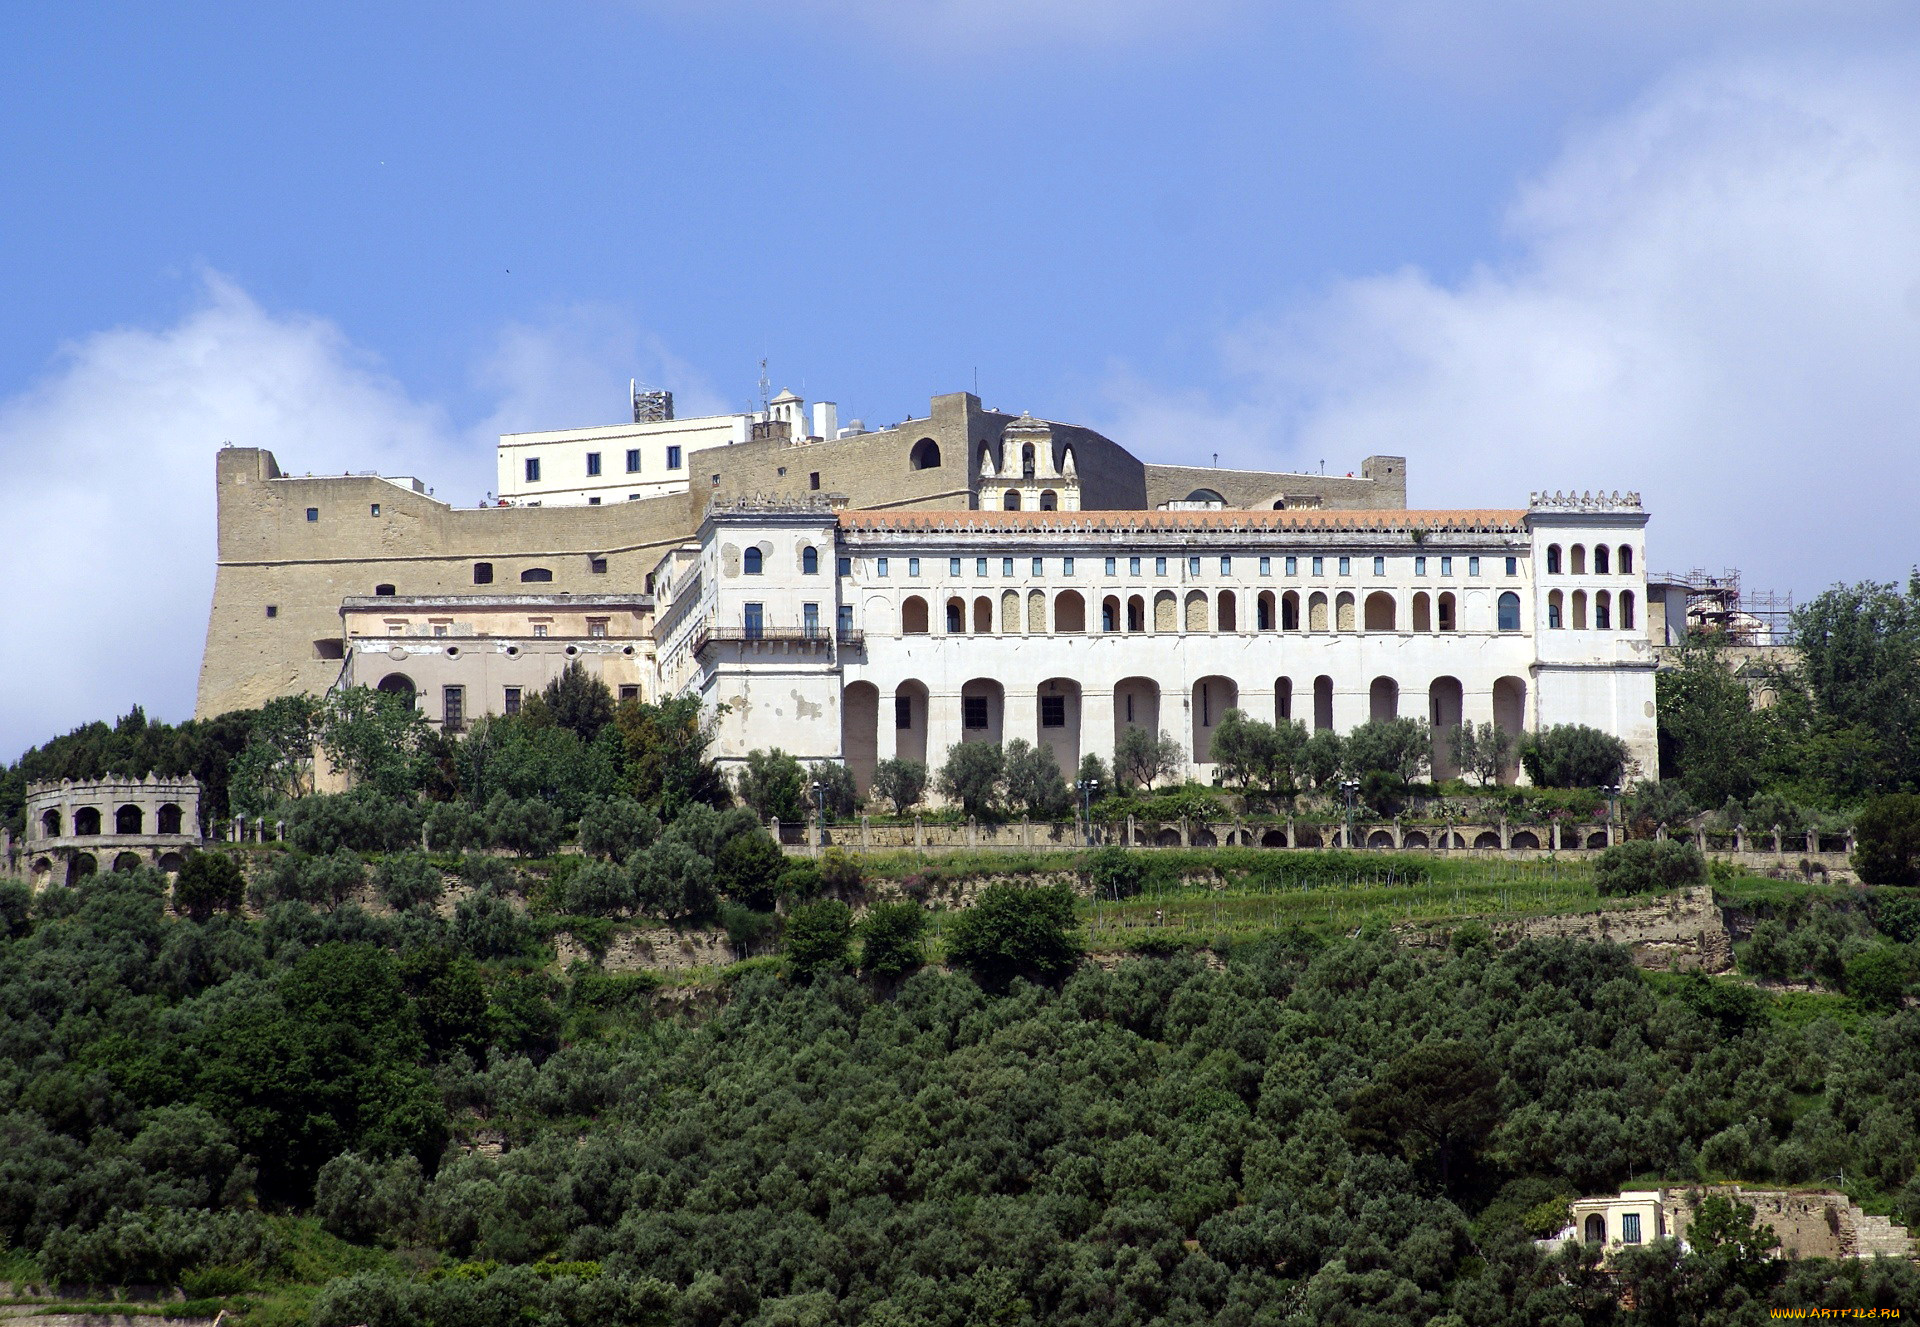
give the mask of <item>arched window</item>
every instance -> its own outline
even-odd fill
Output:
[[[1256,600],[1256,629],[1263,632],[1273,630],[1275,625],[1274,603],[1272,591],[1261,591]]]
[[[925,600],[918,596],[909,596],[902,602],[902,630],[904,634],[926,634],[928,630],[928,608]]]
[[[1225,499],[1220,493],[1209,488],[1197,488],[1187,495],[1186,502],[1204,502],[1225,505]]]
[[[553,574],[550,569],[541,567],[533,567],[523,571],[520,576],[521,583],[550,583],[553,579]]]
[[[395,673],[384,676],[375,689],[381,692],[405,697],[411,703],[416,693],[415,685],[407,675]]]
[[[1119,600],[1113,596],[1108,596],[1103,600],[1101,608],[1101,630],[1106,633],[1119,632],[1120,606]]]
[[[1275,688],[1275,701],[1276,723],[1289,723],[1292,719],[1293,684],[1291,677],[1281,677],[1276,679]]]
[[[1547,573],[1552,574],[1560,574],[1562,570],[1562,557],[1560,545],[1550,545],[1547,550]]]
[[[374,586],[374,595],[377,597],[392,597],[396,595],[396,586],[390,583],[381,583]]]
[[[954,597],[947,602],[946,611],[947,632],[952,635],[965,634],[965,607],[963,601]]]
[[[1126,629],[1129,633],[1145,632],[1145,606],[1143,596],[1135,595],[1127,600]]]
[[[1509,591],[1499,595],[1497,608],[1498,616],[1498,630],[1503,631],[1520,631],[1520,599],[1516,593]]]
[[[1364,607],[1364,624],[1367,632],[1388,632],[1396,630],[1397,618],[1397,605],[1392,595],[1382,591],[1368,595]]]
[[[1053,511],[1058,510],[1058,495],[1056,491],[1049,489],[1041,492],[1039,500],[1039,511]]]
[[[1456,596],[1451,592],[1442,592],[1438,597],[1436,603],[1438,619],[1436,628],[1441,632],[1454,632],[1457,628]]]
[[[1584,1225],[1584,1241],[1593,1244],[1604,1244],[1606,1237],[1606,1224],[1604,1216],[1598,1213],[1594,1213],[1587,1216]]]
[[[1430,633],[1432,629],[1432,608],[1431,597],[1425,592],[1418,592],[1413,596],[1412,609],[1412,630],[1417,633]]]
[[[1034,444],[1028,443],[1022,446],[1022,478],[1033,479],[1036,474],[1036,457]]]
[[[973,607],[973,630],[975,634],[992,634],[992,605],[989,598],[982,596],[975,599]]]
[[[913,469],[919,470],[941,467],[941,458],[938,444],[931,438],[923,438],[916,442],[910,452],[910,463]]]
[[[1606,591],[1600,591],[1595,595],[1594,604],[1594,627],[1598,630],[1611,630],[1611,610],[1610,593]]]
[[[1549,629],[1561,629],[1563,625],[1563,606],[1562,595],[1560,591],[1556,590],[1549,593],[1547,606],[1548,616],[1547,625]]]
[[[1620,574],[1631,574],[1634,568],[1632,547],[1628,545],[1621,545],[1618,551],[1618,568]]]
[[[1000,630],[1006,634],[1018,634],[1021,630],[1020,594],[1016,591],[1009,589],[1002,593],[1000,603]]]
[[[1585,549],[1583,545],[1576,544],[1570,547],[1570,574],[1577,575],[1586,575],[1586,560]]]
[[[1317,591],[1311,594],[1308,604],[1308,630],[1316,632],[1324,632],[1329,628],[1328,601],[1326,593]]]
[[[1625,630],[1635,630],[1635,609],[1634,596],[1631,591],[1623,591],[1620,596],[1619,603],[1620,629]]]
[[[1238,632],[1237,613],[1237,595],[1231,590],[1221,592],[1217,598],[1216,609],[1217,629],[1222,632]]]
[[[1003,497],[1003,509],[1007,511],[1021,511],[1021,494],[1016,490],[1006,490]]]
[[[177,835],[181,833],[183,813],[180,805],[169,803],[161,806],[156,813],[156,831],[162,835]]]
[[[1595,574],[1602,575],[1609,574],[1609,548],[1604,545],[1596,545],[1593,552],[1594,561],[1593,570]]]
[[[817,574],[819,567],[819,554],[817,548],[808,546],[803,549],[801,559],[801,570],[803,574]]]
[[[1584,630],[1588,628],[1587,613],[1587,593],[1583,590],[1575,590],[1571,597],[1571,628],[1575,630]]]
[[[1085,601],[1078,591],[1065,591],[1057,597],[1054,604],[1055,632],[1071,634],[1084,633],[1086,616]]]
[[[73,831],[76,836],[98,836],[101,829],[101,816],[98,808],[82,807],[73,812]]]
[[[50,809],[42,814],[41,822],[43,837],[50,838],[58,838],[61,833],[61,815],[58,809]]]
[[[749,547],[744,551],[743,568],[744,574],[751,575],[759,575],[763,573],[763,551],[757,547]]]
[[[1296,631],[1300,629],[1300,611],[1298,592],[1288,591],[1281,598],[1281,619],[1280,623],[1282,631]]]
[[[1337,595],[1335,603],[1335,629],[1341,632],[1352,632],[1356,630],[1355,596],[1352,592],[1342,591]]]
[[[144,813],[138,805],[128,804],[118,808],[115,814],[115,833],[121,835],[136,835],[141,833],[144,825]]]

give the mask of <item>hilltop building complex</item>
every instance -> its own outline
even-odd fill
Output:
[[[1409,510],[1405,458],[1374,455],[1343,477],[1147,464],[1092,429],[985,409],[971,393],[934,397],[928,416],[870,432],[785,392],[754,414],[679,420],[660,392],[636,397],[634,424],[503,436],[498,496],[479,508],[451,508],[411,480],[283,475],[269,451],[229,447],[218,454],[219,565],[197,708],[205,716],[356,682],[415,695],[431,720],[456,730],[480,714],[507,713],[576,659],[625,698],[694,693],[721,711],[717,755],[726,763],[775,745],[805,759],[844,759],[864,787],[876,761],[900,754],[938,765],[954,742],[1026,738],[1053,751],[1068,774],[1087,751],[1108,755],[1125,726],[1168,731],[1182,743],[1197,778],[1211,777],[1211,735],[1228,708],[1340,731],[1381,716],[1492,723],[1513,731],[1584,722],[1623,737],[1644,769],[1655,769],[1654,643],[1666,629],[1646,592],[1645,513],[1636,496],[1533,493],[1525,504],[1466,510]]]

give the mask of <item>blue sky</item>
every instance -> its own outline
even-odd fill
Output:
[[[494,432],[617,419],[630,375],[673,386],[689,409],[741,407],[766,356],[774,380],[881,424],[923,410],[929,394],[979,384],[988,404],[1095,424],[1146,456],[1344,471],[1370,451],[1407,453],[1416,505],[1519,505],[1538,486],[1641,488],[1655,511],[1655,563],[1745,567],[1750,583],[1811,591],[1840,578],[1900,576],[1911,561],[1920,356],[1920,9],[1881,1],[1338,0],[1285,6],[1233,0],[607,0],[602,3],[277,6],[7,6],[0,17],[0,451],[11,478],[7,617],[88,646],[49,671],[38,633],[0,643],[0,756],[138,699],[171,718],[190,713],[211,577],[211,450],[224,440],[271,446],[287,469],[412,471],[461,502],[487,487]]]

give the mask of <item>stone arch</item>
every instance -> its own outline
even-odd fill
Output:
[[[1541,847],[1538,837],[1532,832],[1527,830],[1520,830],[1511,834],[1509,840],[1509,848],[1516,850],[1535,851]]]
[[[1547,572],[1551,575],[1562,574],[1562,551],[1560,545],[1552,544],[1547,547]]]
[[[1575,630],[1586,630],[1588,626],[1588,598],[1586,590],[1575,590],[1571,596],[1571,628]]]
[[[960,635],[966,633],[966,605],[962,598],[955,596],[948,599],[946,606],[946,629],[948,635]]]
[[[1368,595],[1365,602],[1365,630],[1369,632],[1391,632],[1397,629],[1397,605],[1393,595],[1385,591],[1375,591]]]
[[[551,569],[543,567],[531,567],[522,571],[519,578],[522,583],[551,583],[554,577]],[[749,562],[757,561],[757,552],[749,554]]]
[[[1586,835],[1585,844],[1586,849],[1604,849],[1609,846],[1607,833],[1603,831],[1596,831]]]
[[[1409,830],[1403,834],[1402,847],[1409,849],[1425,849],[1429,847],[1429,840],[1426,832],[1419,830]]]
[[[1020,511],[1022,508],[1020,491],[1013,489],[1009,489],[1004,492],[1002,502],[1003,509],[1007,511]]]
[[[41,837],[46,838],[57,838],[61,836],[62,819],[60,811],[56,808],[50,808],[41,815]]]
[[[1208,627],[1208,606],[1206,593],[1198,590],[1188,591],[1185,599],[1184,630],[1190,633],[1204,633]]]
[[[1453,592],[1448,591],[1438,594],[1436,601],[1437,618],[1436,627],[1439,632],[1450,633],[1458,630],[1459,622],[1457,599]]]
[[[1159,847],[1166,848],[1180,847],[1180,835],[1177,829],[1169,827],[1162,827],[1154,836],[1154,844]]]
[[[1034,742],[1038,748],[1049,750],[1066,779],[1071,783],[1076,776],[1081,758],[1082,709],[1083,699],[1080,683],[1071,678],[1053,677],[1041,682],[1037,690]]]
[[[73,836],[96,837],[101,833],[102,817],[98,807],[81,807],[74,810],[72,817]]]
[[[1354,632],[1356,625],[1356,606],[1354,593],[1347,591],[1340,591],[1336,597],[1335,606],[1336,630],[1340,632]]]
[[[1477,850],[1497,849],[1501,846],[1498,834],[1492,831],[1481,831],[1475,838],[1473,846]]]
[[[1632,573],[1634,569],[1633,550],[1631,546],[1623,544],[1619,546],[1617,563],[1619,574],[1627,575]]]
[[[878,757],[879,692],[877,686],[867,681],[857,681],[843,687],[841,709],[843,758],[861,796],[865,796],[870,788]]]
[[[1004,687],[999,680],[991,678],[975,678],[964,683],[961,689],[961,740],[1000,743],[1004,741]],[[986,721],[983,727],[977,721],[983,716]]]
[[[1193,684],[1191,698],[1192,728],[1191,757],[1195,764],[1211,763],[1211,743],[1214,732],[1226,711],[1238,706],[1238,688],[1233,679],[1215,675],[1201,678]]]
[[[1080,592],[1070,590],[1059,593],[1054,600],[1054,632],[1061,634],[1080,634],[1086,631],[1086,603]]]
[[[139,835],[144,831],[145,813],[138,805],[130,803],[118,807],[114,814],[115,834],[120,835]]]
[[[1586,551],[1584,545],[1575,544],[1570,547],[1569,554],[1569,575],[1586,575]]]
[[[1375,829],[1369,833],[1365,844],[1370,849],[1392,849],[1394,845],[1393,836],[1390,831],[1383,829]]]
[[[980,635],[992,634],[993,629],[991,600],[986,596],[978,596],[973,602],[973,633]]]
[[[1621,591],[1619,598],[1619,606],[1620,630],[1635,630],[1635,597],[1632,591]]]
[[[932,437],[922,437],[911,447],[909,461],[912,469],[921,470],[941,468],[941,454],[937,443]]]
[[[1461,772],[1453,761],[1449,733],[1464,721],[1464,688],[1459,679],[1451,676],[1434,678],[1429,687],[1428,714],[1432,735],[1431,767],[1435,781],[1458,776]]]
[[[1585,1219],[1583,1235],[1584,1243],[1604,1244],[1606,1239],[1606,1221],[1601,1213],[1591,1213]]]
[[[1112,594],[1103,598],[1101,606],[1101,630],[1105,633],[1115,633],[1121,630],[1123,619],[1123,611],[1120,599]]]
[[[139,869],[143,863],[138,853],[131,851],[122,851],[113,858],[111,870],[115,873],[125,873]]]
[[[1017,590],[1008,589],[1003,591],[1000,597],[1000,620],[1002,634],[1020,634],[1022,619],[1020,594]]]
[[[1275,703],[1275,724],[1291,723],[1293,717],[1293,683],[1291,677],[1276,677],[1274,689]]]
[[[92,853],[81,852],[68,859],[67,882],[70,888],[85,878],[96,875],[98,871],[98,861]]]
[[[1287,591],[1280,598],[1280,629],[1284,631],[1296,631],[1300,629],[1301,623],[1299,594],[1295,591]]]
[[[1593,625],[1595,630],[1610,630],[1612,626],[1612,599],[1609,591],[1601,590],[1594,595],[1593,610]]]
[[[1315,731],[1331,731],[1334,726],[1334,687],[1332,677],[1325,675],[1316,677],[1314,685],[1314,700],[1313,727]]]
[[[1160,687],[1156,680],[1143,677],[1128,677],[1115,684],[1114,692],[1114,729],[1116,736],[1126,727],[1138,727],[1157,735],[1160,729]]]
[[[1296,828],[1293,835],[1295,847],[1306,848],[1319,848],[1325,846],[1323,837],[1318,826],[1306,825]]]
[[[34,860],[30,869],[33,879],[35,893],[45,888],[51,881],[54,863],[50,857],[42,856]]]
[[[166,803],[159,807],[156,813],[156,833],[163,835],[177,835],[182,833],[183,809],[176,803]]]
[[[1285,832],[1279,829],[1270,829],[1261,834],[1260,846],[1266,848],[1283,848],[1287,846]]]
[[[156,863],[159,870],[170,875],[177,874],[184,864],[184,858],[180,853],[170,851],[161,855]]]
[[[894,712],[891,718],[894,728],[894,747],[897,757],[927,763],[929,700],[929,690],[925,684],[916,679],[908,679],[898,684],[894,694]]]
[[[1261,590],[1256,597],[1256,630],[1262,632],[1273,631],[1277,624],[1277,618],[1274,592],[1268,590]]]
[[[1599,544],[1593,548],[1593,572],[1597,575],[1603,575],[1610,574],[1610,551],[1607,545]]]
[[[1328,597],[1324,592],[1316,591],[1310,595],[1308,603],[1308,630],[1315,632],[1325,632],[1329,629]]]
[[[1421,591],[1414,594],[1412,601],[1411,621],[1412,629],[1415,633],[1430,633],[1433,627],[1431,597],[1427,592]]]
[[[1140,633],[1146,631],[1146,613],[1144,597],[1138,594],[1129,597],[1126,608],[1126,629],[1128,633]]]
[[[902,601],[901,610],[902,634],[929,634],[929,612],[926,600],[918,595],[909,595]]]
[[[1174,593],[1168,590],[1164,590],[1157,593],[1154,598],[1154,632],[1159,633],[1172,633],[1178,629],[1177,602]]]
[[[390,673],[383,677],[377,685],[376,690],[384,693],[404,697],[411,703],[416,695],[417,689],[411,678],[403,673]]]
[[[1051,489],[1041,490],[1039,497],[1039,511],[1057,511],[1059,507],[1059,496],[1057,491]]]
[[[1203,827],[1190,834],[1189,842],[1192,847],[1199,848],[1210,848],[1218,846],[1218,840],[1215,834],[1209,829]]]
[[[1027,597],[1026,630],[1031,634],[1045,634],[1047,630],[1046,611],[1046,595],[1042,590],[1034,589],[1029,591]]]
[[[1225,590],[1218,593],[1216,604],[1216,615],[1217,629],[1223,633],[1238,632],[1237,603],[1238,596],[1231,590]]]
[[[1384,676],[1374,678],[1369,690],[1369,719],[1375,721],[1391,720],[1398,717],[1399,697],[1400,689],[1396,679]]]

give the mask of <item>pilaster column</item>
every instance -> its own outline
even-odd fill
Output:
[[[1001,731],[1003,744],[1018,738],[1026,740],[1030,744],[1039,744],[1037,692],[1028,688],[1033,683],[1026,683],[1017,690],[1008,688],[1003,691],[1003,707]]]
[[[1111,689],[1097,690],[1083,689],[1081,697],[1080,718],[1080,750],[1083,758],[1090,752],[1099,755],[1103,764],[1111,768],[1116,737],[1114,717],[1114,694]],[[1103,788],[1102,794],[1112,790]]]
[[[929,770],[936,774],[945,764],[949,749],[962,739],[961,697],[957,691],[929,691],[927,706],[927,740],[926,757]]]

